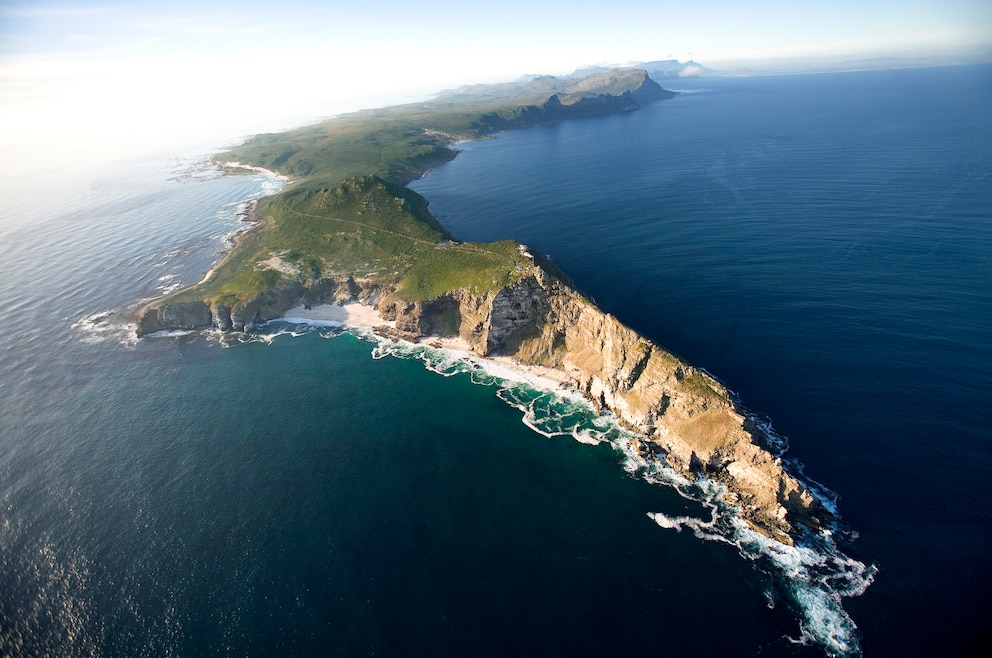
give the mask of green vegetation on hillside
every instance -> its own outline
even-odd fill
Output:
[[[581,116],[618,110],[614,100],[622,94],[625,109],[641,94],[644,101],[666,93],[637,70],[598,75],[578,81],[544,77],[523,83],[465,88],[427,102],[359,112],[281,133],[259,135],[215,158],[221,162],[234,161],[279,171],[295,179],[284,191],[257,203],[258,226],[241,236],[236,246],[207,280],[168,299],[166,303],[199,300],[237,306],[266,291],[294,281],[309,284],[322,277],[337,275],[371,279],[396,286],[398,296],[411,300],[426,300],[457,287],[483,292],[503,287],[533,263],[514,242],[479,244],[457,242],[428,212],[426,200],[402,186],[430,167],[455,157],[450,145],[460,139],[478,138],[498,126],[527,125],[566,118],[570,107],[582,107]]]
[[[400,296],[410,300],[426,300],[457,287],[483,293],[504,286],[531,261],[513,241],[487,244],[455,242],[427,211],[423,198],[404,188],[374,176],[352,178],[333,188],[318,186],[311,181],[294,186],[285,193],[262,201],[257,211],[266,221],[242,236],[238,244],[209,279],[169,300],[177,302],[202,299],[234,306],[271,289],[297,280],[307,285],[326,275],[353,276],[397,284]]]

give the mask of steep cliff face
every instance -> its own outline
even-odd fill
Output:
[[[211,308],[206,302],[200,301],[193,302],[165,305],[155,304],[142,309],[137,316],[137,325],[136,330],[139,337],[152,333],[165,330],[188,330],[209,328],[212,324]]]
[[[709,477],[726,485],[728,498],[755,529],[788,544],[800,524],[817,529],[830,520],[830,512],[798,481],[786,471],[767,447],[767,437],[752,423],[725,387],[706,373],[688,365],[596,307],[572,287],[536,263],[509,285],[480,295],[458,288],[426,301],[405,301],[391,285],[345,278],[324,278],[307,287],[297,283],[272,290],[235,309],[198,302],[153,305],[138,313],[139,336],[164,329],[217,328],[226,331],[248,331],[298,305],[358,301],[374,305],[384,319],[394,321],[396,336],[413,339],[425,336],[460,336],[479,356],[508,355],[527,363],[556,368],[566,373],[578,390],[601,409],[612,411],[622,423],[645,437],[636,447],[643,458],[663,460],[684,475]]]
[[[787,544],[799,523],[817,529],[830,519],[830,514],[804,486],[782,468],[781,463],[767,449],[765,436],[753,425],[725,387],[705,373],[688,365],[606,314],[572,288],[536,266],[530,274],[508,288],[480,296],[457,289],[427,303],[404,303],[387,299],[381,309],[396,322],[398,331],[407,336],[458,334],[480,355],[511,355],[525,362],[557,368],[567,373],[576,387],[601,408],[611,410],[623,424],[647,437],[637,448],[645,459],[662,459],[684,475],[709,477],[727,485],[729,501],[737,505],[754,528]]]
[[[270,290],[243,304],[233,307],[220,303],[209,304],[205,301],[170,303],[168,299],[158,300],[138,310],[135,316],[137,337],[161,331],[216,329],[222,331],[252,332],[265,322],[281,317],[289,310],[302,304],[313,305],[351,301],[360,301],[375,305],[383,294],[383,286],[374,282],[358,282],[352,277],[322,278],[308,286],[296,282]]]

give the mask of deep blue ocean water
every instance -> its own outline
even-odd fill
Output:
[[[372,358],[376,342],[352,334],[279,325],[253,341],[196,334],[134,340],[122,317],[141,300],[199,279],[237,228],[239,203],[276,187],[263,177],[223,177],[195,161],[132,161],[113,168],[63,173],[60,180],[4,180],[11,200],[0,213],[0,383],[0,655],[635,655],[815,656],[834,651],[872,655],[958,655],[985,638],[990,620],[990,397],[992,374],[992,67],[685,81],[670,86],[690,93],[626,114],[519,131],[460,146],[462,155],[413,184],[444,224],[463,240],[517,239],[548,253],[606,310],[725,382],[788,440],[796,468],[837,494],[842,521],[828,550],[810,550],[802,567],[727,534],[668,529],[651,519],[710,518],[704,496],[684,497],[611,447],[537,435],[478,375],[438,376],[415,358]]]

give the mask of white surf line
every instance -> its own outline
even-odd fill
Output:
[[[793,641],[818,644],[837,656],[860,656],[857,627],[841,606],[843,598],[860,595],[872,583],[876,569],[842,554],[829,530],[789,548],[750,529],[730,508],[724,511],[719,504],[722,487],[716,483],[685,480],[663,464],[649,464],[626,445],[628,433],[607,418],[590,429],[579,423],[557,429],[545,427],[536,416],[544,410],[536,408],[537,399],[528,402],[513,395],[512,386],[520,383],[534,390],[553,394],[563,401],[589,404],[586,398],[567,386],[568,378],[564,372],[520,363],[508,357],[482,357],[471,352],[467,343],[458,338],[427,337],[413,343],[372,333],[368,337],[377,342],[373,357],[419,358],[429,371],[444,375],[484,373],[491,381],[473,379],[476,383],[500,386],[497,396],[523,414],[522,423],[544,437],[571,436],[577,441],[593,444],[608,441],[628,459],[624,469],[633,472],[639,471],[651,482],[671,486],[684,497],[702,504],[711,510],[711,519],[648,512],[647,516],[660,527],[678,531],[688,529],[700,540],[732,544],[747,561],[763,560],[769,567],[770,576],[783,582],[793,605],[797,606],[800,638]],[[395,325],[380,318],[373,307],[358,303],[291,309],[281,321],[320,324],[350,328],[373,329]],[[595,410],[590,406],[587,411],[595,422]]]

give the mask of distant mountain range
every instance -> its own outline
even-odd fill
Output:
[[[607,66],[585,67],[577,70],[568,77],[584,77],[594,74],[619,69],[639,69],[647,71],[651,78],[657,80],[684,77],[696,77],[714,75],[718,73],[692,60],[683,63],[673,59],[643,62],[611,67]]]
[[[664,90],[653,80],[654,75],[642,67],[582,69],[568,76],[537,75],[521,77],[514,81],[505,83],[468,85],[440,92],[438,101],[475,103],[499,99],[502,103],[511,102],[516,105],[542,105],[555,95],[562,105],[570,106],[583,99],[607,97],[643,102],[671,98],[674,94]]]
[[[837,72],[919,68],[987,63],[992,63],[992,50],[975,50],[958,54],[889,56],[853,58],[831,57],[813,57],[770,60],[744,60],[733,62],[721,62],[717,65],[705,66],[693,60],[682,62],[673,59],[631,63],[622,65],[582,67],[566,78],[576,78],[609,71],[639,69],[646,71],[653,80],[660,81],[691,77],[726,77]]]

